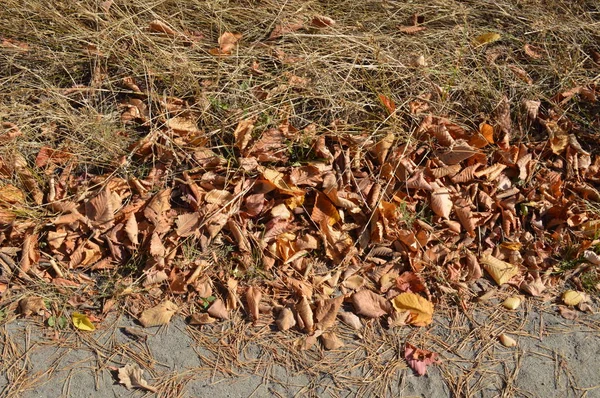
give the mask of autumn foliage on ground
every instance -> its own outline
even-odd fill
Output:
[[[591,27],[588,5],[561,16],[567,20],[550,35],[522,33],[532,27],[523,22],[488,26],[479,20],[466,23],[454,10],[424,6],[397,11],[392,4],[355,5],[344,10],[309,3],[304,9],[280,13],[252,1],[257,11],[252,17],[243,6],[221,11],[203,2],[188,2],[200,19],[170,20],[164,9],[136,11],[137,4],[108,1],[55,10],[73,23],[55,25],[57,35],[79,37],[66,43],[71,53],[61,54],[61,42],[10,29],[0,33],[1,80],[13,90],[2,96],[0,144],[0,289],[3,305],[26,316],[40,314],[54,326],[66,313],[77,329],[93,331],[109,313],[122,307],[147,327],[166,324],[177,311],[184,313],[191,325],[206,325],[230,319],[232,311],[239,311],[256,327],[268,325],[301,333],[297,348],[308,349],[319,340],[329,350],[344,345],[335,332],[338,319],[358,330],[366,320],[378,318],[389,327],[426,326],[434,321],[438,302],[449,302],[465,310],[492,285],[505,286],[519,294],[561,301],[560,293],[568,289],[581,296],[580,309],[589,309],[584,292],[597,291],[600,160],[598,155],[600,72],[599,31]],[[436,355],[406,343],[406,358],[420,375]],[[562,42],[561,28],[581,37],[573,63],[566,62],[572,44]],[[41,26],[51,15],[34,9],[29,17]],[[126,24],[129,36],[113,37]],[[448,51],[444,32],[454,39]],[[46,67],[52,53],[55,64]]]

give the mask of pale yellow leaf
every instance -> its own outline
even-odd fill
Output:
[[[410,311],[410,317],[407,322],[408,323],[417,326],[426,326],[432,323],[434,307],[432,303],[423,297],[417,294],[406,292],[395,297],[392,301],[393,307],[400,312]]]
[[[79,313],[76,312],[72,313],[72,321],[75,327],[80,330],[87,331],[94,331],[96,328],[86,315]]]
[[[145,327],[160,326],[169,323],[172,317],[178,309],[177,305],[176,305],[170,301],[165,301],[165,302],[147,310],[143,311],[138,321]]]
[[[519,270],[517,266],[504,261],[498,259],[488,254],[486,254],[481,257],[480,262],[483,266],[485,270],[489,273],[499,286],[506,283],[513,277],[519,273]]]

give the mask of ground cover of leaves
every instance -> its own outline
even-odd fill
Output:
[[[2,323],[19,316],[40,317],[56,334],[67,327],[93,333],[112,312],[122,308],[146,327],[165,325],[178,312],[196,327],[209,328],[238,314],[255,328],[271,327],[295,337],[294,350],[310,350],[317,343],[332,351],[343,346],[337,320],[358,329],[373,318],[387,327],[427,327],[435,320],[437,308],[453,306],[465,312],[501,289],[508,310],[517,308],[526,296],[556,302],[563,317],[575,318],[578,311],[593,311],[598,284],[600,208],[599,114],[600,36],[598,3],[592,1],[466,2],[343,2],[195,1],[46,3],[30,0],[25,4],[9,0],[0,14],[0,246]],[[404,341],[405,359],[419,375],[437,361],[436,354]],[[502,344],[514,344],[500,334]]]

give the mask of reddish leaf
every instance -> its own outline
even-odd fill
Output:
[[[414,370],[417,375],[422,376],[427,373],[427,366],[433,364],[439,363],[438,354],[424,349],[419,349],[407,342],[405,345],[405,351],[404,356],[407,361],[409,366]]]

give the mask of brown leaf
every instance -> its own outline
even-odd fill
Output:
[[[538,59],[542,58],[541,51],[542,51],[540,48],[533,46],[529,44],[525,44],[523,49],[526,55],[533,59]]]
[[[172,317],[176,312],[178,308],[175,304],[168,300],[152,308],[143,311],[138,321],[145,327],[161,326],[169,323]]]
[[[282,331],[288,330],[296,325],[296,321],[293,313],[291,309],[286,307],[281,310],[276,321],[276,324],[279,330]]]
[[[224,302],[220,299],[216,299],[208,309],[207,311],[209,315],[216,318],[223,319],[229,319],[229,313],[226,307]]]
[[[118,368],[118,373],[119,383],[125,385],[127,389],[138,388],[155,393],[157,392],[157,388],[149,385],[147,381],[143,377],[143,371],[138,364],[128,364],[122,368]]]
[[[357,314],[372,318],[377,318],[392,312],[392,307],[388,300],[381,296],[369,290],[362,290],[352,295],[352,302]]]
[[[337,297],[325,300],[321,300],[317,303],[317,307],[314,314],[314,317],[317,323],[317,327],[322,330],[325,330],[333,326],[334,326],[337,315],[342,304],[345,296],[341,295]]]
[[[177,234],[181,237],[187,237],[192,235],[198,231],[199,223],[200,223],[199,214],[196,212],[192,213],[186,213],[179,215],[176,221],[177,227]]]
[[[312,333],[314,330],[314,325],[313,312],[311,308],[307,298],[304,295],[298,302],[295,307],[298,316],[298,320],[301,324],[302,329],[303,329],[309,333]]]
[[[325,28],[334,26],[336,22],[331,18],[326,16],[320,15],[315,15],[311,21],[311,25],[318,28]]]
[[[414,26],[400,25],[402,26],[398,26],[399,31],[403,33],[410,34],[414,34],[427,29],[425,26]]]
[[[323,332],[321,336],[320,335],[324,348],[327,350],[335,350],[340,348],[344,346],[344,344],[342,340],[333,332]]]
[[[44,312],[47,311],[47,308],[43,299],[44,298],[33,296],[23,298],[19,302],[19,310],[22,315],[26,317],[33,315],[43,315]]]
[[[359,317],[353,313],[349,312],[340,312],[339,315],[343,322],[350,326],[356,330],[357,330],[361,329],[363,325],[362,324]]]
[[[38,263],[40,256],[38,246],[38,233],[34,234],[27,234],[23,240],[22,254],[20,264],[20,268],[22,272],[26,274],[30,271],[32,267]]]
[[[152,235],[150,243],[150,250],[149,250],[151,255],[156,258],[164,258],[166,254],[166,249],[162,242],[162,240],[159,235],[158,233],[154,232]]]
[[[211,52],[215,55],[226,55],[230,54],[242,37],[241,33],[224,32],[219,38],[218,41],[219,47],[217,52]]]
[[[94,223],[92,224],[101,231],[106,231],[114,225],[114,214],[115,210],[113,206],[114,201],[111,198],[111,194],[108,187],[99,194],[88,202],[86,206],[86,211],[88,218]]]
[[[294,21],[296,22],[284,23],[276,25],[271,33],[268,38],[268,40],[273,40],[281,37],[287,34],[292,33],[304,28],[304,25],[302,21]]]
[[[234,132],[235,144],[236,147],[241,150],[244,150],[252,138],[252,132],[254,128],[254,124],[257,119],[253,117],[240,121],[237,126]]]
[[[422,376],[426,374],[428,365],[439,363],[438,354],[427,350],[417,348],[409,343],[406,343],[404,348],[405,348],[404,356],[409,365],[417,375]]]
[[[452,201],[450,197],[450,191],[445,187],[441,187],[434,189],[432,193],[431,192],[430,206],[433,212],[439,216],[448,219],[453,207]]]
[[[396,105],[394,101],[390,98],[382,94],[379,94],[378,97],[381,102],[387,110],[390,115],[394,114],[396,110]]]
[[[135,246],[139,245],[138,236],[139,233],[138,224],[134,213],[131,213],[126,223],[125,227],[125,231],[130,242]]]
[[[209,315],[208,313],[195,313],[197,314],[192,314],[189,320],[189,324],[194,325],[206,325],[215,323],[217,320]]]
[[[36,166],[41,168],[49,164],[59,165],[63,165],[67,163],[74,155],[71,153],[53,149],[49,147],[44,146],[39,151],[35,161]]]
[[[252,286],[247,289],[246,294],[246,299],[248,306],[248,311],[250,316],[254,323],[258,320],[259,316],[259,307],[262,296],[261,290]]]
[[[171,36],[176,36],[179,34],[164,22],[163,22],[159,20],[154,20],[149,23],[149,30],[152,32],[158,33],[162,33]]]

